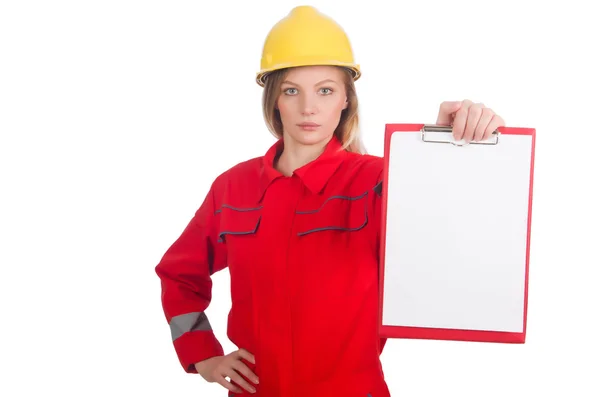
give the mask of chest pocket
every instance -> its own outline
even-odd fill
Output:
[[[258,233],[262,215],[262,206],[253,207],[247,206],[241,207],[224,204],[215,213],[219,218],[217,243],[223,245],[227,256],[227,264],[229,269],[231,286],[230,290],[232,302],[229,331],[236,342],[241,343],[248,340],[249,334],[238,331],[252,323],[252,310],[248,305],[252,300],[254,285],[254,275],[257,259],[260,255],[260,245],[258,241],[259,237]]]
[[[255,207],[236,207],[224,204],[216,213],[220,218],[219,224],[218,243],[225,243],[234,236],[252,236],[257,233],[261,218],[262,208],[261,206]]]
[[[237,207],[229,205],[223,205],[217,212],[219,219],[218,235],[217,242],[225,246],[231,282],[231,298],[237,309],[242,302],[248,301],[252,295],[253,270],[257,262],[256,258],[261,256],[261,246],[258,233],[262,215],[262,207]]]
[[[313,208],[303,208],[296,211],[297,232],[298,236],[303,236],[315,233],[330,231],[337,232],[355,232],[361,230],[367,225],[368,219],[368,203],[367,196],[368,192],[357,196],[334,195],[327,198],[319,204],[313,204]]]

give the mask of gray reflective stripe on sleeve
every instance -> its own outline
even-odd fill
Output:
[[[201,330],[212,330],[208,318],[204,312],[192,312],[173,317],[169,325],[170,326],[173,342],[187,332]]]

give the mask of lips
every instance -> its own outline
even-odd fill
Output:
[[[317,127],[321,125],[315,123],[309,122],[306,122],[298,124],[298,126],[303,127]]]

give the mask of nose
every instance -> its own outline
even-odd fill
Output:
[[[301,102],[301,104],[302,114],[306,116],[316,114],[318,111],[317,100],[311,95],[303,95]]]

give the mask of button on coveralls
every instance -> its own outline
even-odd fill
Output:
[[[380,229],[382,158],[346,152],[335,136],[328,143],[323,154],[314,161],[298,169],[289,177],[280,174],[272,165],[284,145],[281,140],[274,144],[265,155],[238,164],[217,177],[204,201],[180,236],[165,253],[155,269],[161,281],[163,309],[171,329],[174,347],[180,362],[186,372],[196,372],[193,364],[224,352],[213,332],[205,312],[211,300],[211,274],[228,267],[231,279],[231,308],[228,319],[227,336],[239,348],[243,348],[255,355],[255,365],[243,360],[261,379],[254,394],[244,391],[241,395],[269,397],[389,397],[379,357],[386,341],[378,336],[378,266]]]

